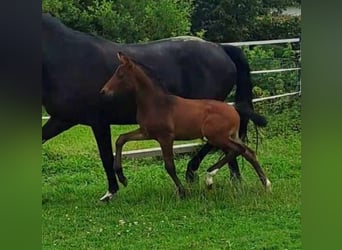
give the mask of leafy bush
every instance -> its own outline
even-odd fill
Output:
[[[289,38],[300,37],[301,31],[301,17],[288,16],[282,15],[266,15],[264,16],[260,16],[256,18],[254,27],[251,30],[249,35],[248,40],[265,40],[276,39]]]
[[[267,132],[268,137],[279,136],[286,137],[301,132],[301,104],[300,97],[295,95],[254,103],[255,109],[258,113],[266,116],[268,121]],[[243,50],[251,66],[252,71],[276,69],[298,67],[298,62],[295,51],[293,49],[291,43],[284,46],[256,46],[252,48],[244,47]],[[300,73],[297,71],[289,71],[285,72],[270,73],[256,74],[252,74],[252,79],[254,86],[253,90],[254,98],[263,97],[287,93],[297,91],[299,90]],[[250,127],[251,134],[250,138],[255,139],[254,129]]]
[[[291,96],[257,102],[254,105],[257,112],[263,115],[265,115],[269,123],[266,129],[269,137],[281,135],[281,136],[285,137],[301,131],[301,106],[300,97],[296,96]],[[247,47],[243,47],[243,50],[250,64],[252,71],[253,71],[298,67],[298,62],[295,51],[292,48],[291,44],[283,46],[255,46],[251,48]],[[298,71],[289,71],[285,72],[252,74],[252,81],[254,86],[253,90],[254,98],[264,97],[298,91],[300,76]],[[249,138],[254,141],[256,138],[253,126],[250,122],[249,134],[250,134]],[[234,93],[233,91],[229,96],[228,101],[234,101]]]
[[[295,52],[292,48],[292,44],[289,44],[284,47],[264,46],[256,46],[251,49],[247,47],[242,48],[251,66],[252,71],[268,70],[272,69],[293,68],[298,66]],[[298,71],[288,71],[284,72],[280,72],[260,74],[253,74],[252,77],[254,85],[254,93],[256,97],[261,97],[265,96],[281,94],[289,92],[296,91],[298,87],[299,77]]]
[[[279,38],[297,37],[300,33],[300,17],[284,16],[280,13],[289,6],[298,6],[298,1],[288,0],[277,1],[273,0],[242,0],[238,1],[224,0],[194,0],[194,10],[192,16],[192,30],[194,33],[201,30],[205,30],[204,38],[217,42],[228,42],[254,40],[263,40]]]
[[[43,11],[48,12],[62,20],[64,23],[72,28],[85,32],[96,34],[114,41],[127,43],[143,41],[154,40],[177,35],[186,35],[190,33],[190,23],[191,1],[169,0],[133,0],[129,1],[125,0],[43,0]]]

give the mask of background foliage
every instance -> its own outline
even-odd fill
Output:
[[[205,30],[205,38],[212,41],[223,42],[254,40],[277,38],[287,38],[293,36],[297,37],[300,33],[299,18],[290,16],[284,17],[281,13],[286,7],[298,4],[297,1],[287,0],[242,0],[238,1],[230,0],[196,0],[194,3],[194,11],[192,17],[192,31],[195,32],[201,30]]]
[[[117,42],[124,42],[128,43],[135,42],[153,40],[183,34],[189,34],[190,28],[191,1],[165,0],[69,0],[43,0],[43,11],[48,12],[62,20],[67,25],[78,30],[95,34]]]
[[[59,18],[67,25],[75,29],[99,35],[118,42],[135,42],[152,40],[179,35],[197,35],[216,42],[226,42],[267,39],[296,37],[300,36],[300,17],[286,16],[280,14],[287,6],[299,5],[301,1],[289,0],[242,0],[238,1],[230,0],[43,0],[43,11],[48,12]]]

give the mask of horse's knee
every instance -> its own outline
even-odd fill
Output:
[[[123,146],[126,141],[126,140],[125,136],[121,135],[120,135],[116,141],[115,143],[116,147],[120,147]]]

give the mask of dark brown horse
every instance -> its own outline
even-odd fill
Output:
[[[124,183],[126,179],[123,174],[121,160],[123,145],[128,141],[153,139],[158,141],[162,150],[166,170],[171,177],[178,188],[179,193],[181,197],[185,195],[185,190],[176,174],[176,171],[173,159],[173,144],[174,140],[190,140],[198,138],[206,138],[209,143],[227,153],[232,152],[236,155],[241,155],[251,163],[265,188],[270,187],[271,183],[263,172],[256,158],[255,153],[242,142],[239,137],[240,117],[238,113],[234,107],[223,102],[206,99],[197,100],[189,99],[185,99],[174,95],[170,95],[155,85],[143,65],[138,64],[119,51],[117,55],[121,63],[112,77],[102,88],[101,92],[107,95],[120,94],[127,92],[131,92],[135,97],[137,106],[137,121],[140,126],[138,129],[125,134],[120,135],[116,142],[116,155],[114,167],[118,175],[120,181]],[[262,120],[262,117],[254,113],[250,118],[257,117]],[[211,174],[219,169],[211,169]]]

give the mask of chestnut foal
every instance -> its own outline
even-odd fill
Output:
[[[265,188],[269,188],[271,184],[261,168],[254,153],[250,148],[246,147],[239,137],[240,117],[234,107],[223,102],[212,100],[204,100],[186,99],[176,96],[167,94],[160,88],[155,86],[150,74],[146,67],[134,61],[121,52],[118,52],[117,55],[121,63],[117,68],[115,72],[101,90],[101,93],[108,95],[131,91],[135,95],[137,107],[137,121],[140,126],[138,129],[125,134],[120,135],[116,142],[116,154],[114,167],[119,179],[122,184],[127,185],[126,177],[123,174],[121,162],[123,144],[129,141],[153,139],[158,141],[161,148],[166,170],[176,185],[180,196],[183,197],[185,193],[184,187],[177,176],[173,156],[173,140],[189,140],[205,137],[210,144],[220,149],[228,155],[209,169],[207,183],[212,184],[212,177],[222,165],[223,161],[227,162],[230,151],[234,156],[241,155],[252,164],[260,179]]]

